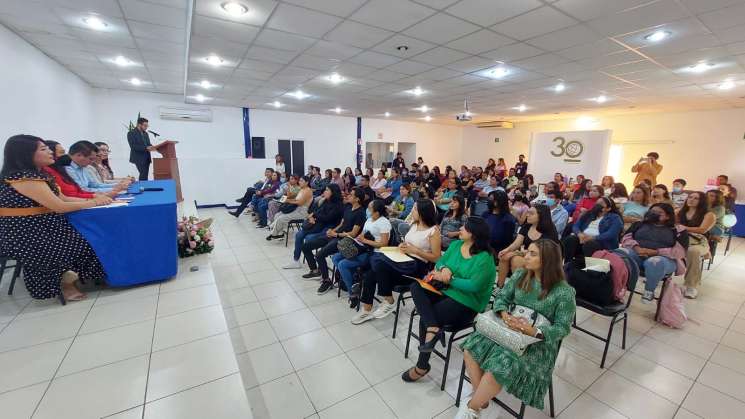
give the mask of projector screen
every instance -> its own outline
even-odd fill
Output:
[[[599,183],[606,170],[611,140],[611,130],[590,131],[546,132],[532,134],[528,172],[533,174],[537,183],[543,183],[553,180],[554,173],[559,172],[568,177],[575,178],[579,173],[592,180],[595,183]]]

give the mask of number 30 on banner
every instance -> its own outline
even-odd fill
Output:
[[[564,158],[564,161],[571,162],[580,162],[577,158],[581,155],[584,150],[584,146],[581,142],[574,140],[567,142],[564,137],[559,136],[554,138],[553,141],[556,147],[557,151],[551,151],[550,154],[555,157],[561,157],[565,155],[569,158]]]

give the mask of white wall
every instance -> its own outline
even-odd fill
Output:
[[[581,124],[575,119],[516,123],[516,128],[509,130],[481,129],[470,127],[464,129],[461,154],[466,163],[484,165],[488,157],[503,157],[512,165],[520,153],[528,155],[531,134],[535,132],[558,131],[569,131],[581,129],[612,129],[612,143],[621,146],[623,154],[620,165],[620,180],[629,186],[635,177],[629,170],[638,158],[650,151],[658,151],[663,170],[658,180],[669,185],[675,177],[684,177],[691,188],[700,188],[711,178],[719,174],[728,174],[732,183],[736,186],[745,187],[745,166],[742,161],[745,156],[745,108],[724,110],[670,113],[658,113],[594,118],[594,124]],[[501,138],[499,143],[494,142],[495,137]]]
[[[0,67],[0,112],[2,123],[0,127],[0,147],[4,147],[7,138],[16,134],[32,134],[48,140],[55,140],[66,143],[81,139],[89,139],[93,133],[91,125],[91,89],[85,82],[0,24],[0,56],[2,60]]]

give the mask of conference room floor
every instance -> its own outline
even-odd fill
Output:
[[[201,217],[212,217],[217,247],[212,255],[181,260],[178,277],[168,282],[124,290],[106,290],[90,293],[90,299],[61,307],[55,302],[32,301],[21,284],[12,296],[7,296],[8,276],[0,283],[0,410],[3,418],[114,418],[118,419],[329,418],[452,418],[462,354],[454,350],[445,391],[438,390],[443,363],[434,358],[431,375],[415,384],[401,382],[400,373],[411,366],[417,350],[413,348],[408,361],[403,355],[410,303],[392,340],[393,316],[354,327],[348,321],[355,313],[333,292],[316,296],[317,282],[300,279],[305,270],[282,270],[290,251],[282,241],[265,242],[266,230],[256,230],[247,216],[236,220],[221,209],[200,210]],[[654,305],[633,304],[626,352],[620,349],[620,328],[611,348],[606,369],[599,369],[602,343],[575,331],[566,339],[556,364],[554,379],[558,417],[566,419],[595,418],[730,418],[745,410],[745,239],[735,239],[728,256],[718,255],[711,271],[706,271],[700,299],[685,302],[689,316],[697,322],[688,322],[683,330],[672,330],[651,321]],[[608,321],[581,310],[578,318],[584,326],[603,334]],[[526,418],[547,418],[547,413],[528,408]],[[500,412],[493,403],[482,417],[493,418]],[[509,395],[500,396],[518,406]]]

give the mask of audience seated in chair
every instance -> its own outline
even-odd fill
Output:
[[[671,205],[664,203],[652,204],[643,221],[634,223],[624,235],[621,244],[622,248],[637,264],[643,271],[646,279],[645,290],[642,296],[642,303],[650,303],[654,298],[654,292],[659,282],[664,278],[673,274],[680,275],[686,272],[686,250],[689,246],[689,234],[681,227],[675,225],[675,214]]]
[[[264,173],[265,175],[265,179],[256,183],[253,187],[248,187],[243,197],[235,200],[241,205],[234,211],[229,211],[230,214],[238,218],[243,212],[253,201],[254,195],[264,196],[266,195],[271,195],[279,186],[278,177],[274,177],[274,170],[270,168],[266,168]],[[268,190],[272,190],[272,193],[266,194]]]
[[[510,211],[508,198],[506,193],[500,189],[489,193],[488,207],[488,211],[480,215],[488,223],[490,234],[490,246],[493,251],[497,253],[509,246],[514,240],[517,225],[517,221]]]
[[[494,284],[495,270],[494,258],[489,245],[489,227],[482,218],[471,216],[460,230],[459,240],[454,241],[437,263],[432,273],[433,280],[446,285],[439,294],[423,287],[416,281],[410,287],[416,310],[420,317],[419,328],[420,345],[419,350],[419,357],[415,367],[403,372],[402,379],[407,382],[417,381],[426,375],[431,369],[429,359],[438,342],[444,342],[444,326],[458,327],[467,325],[472,322],[477,313],[482,312],[488,304]]]
[[[596,201],[595,206],[583,214],[572,227],[572,234],[566,237],[562,242],[565,262],[569,262],[576,257],[582,258],[582,262],[585,256],[592,256],[594,252],[601,250],[610,250],[618,248],[623,226],[623,222],[614,203],[610,198],[603,196]]]
[[[286,183],[282,183],[272,196],[267,196],[259,200],[257,211],[258,217],[256,220],[258,229],[267,227],[269,223],[273,222],[276,215],[279,211],[282,197],[291,198],[295,198],[300,190],[299,181],[299,176],[295,175],[290,175]]]
[[[396,306],[392,294],[394,287],[411,283],[411,279],[405,276],[421,278],[426,272],[428,264],[437,262],[441,254],[441,238],[437,221],[437,214],[436,209],[432,201],[428,199],[422,199],[417,201],[416,205],[412,211],[412,223],[402,242],[398,247],[401,252],[411,257],[414,260],[403,262],[395,262],[389,259],[382,253],[373,253],[370,259],[370,271],[363,273],[363,284],[360,300],[363,309],[351,320],[352,324],[357,325],[373,319],[381,319],[386,317],[395,310]],[[372,311],[374,295],[377,286],[378,294],[383,300],[374,312]]]
[[[550,212],[549,207],[543,204],[538,204],[529,209],[527,213],[526,223],[521,227],[514,241],[507,247],[498,253],[499,260],[498,279],[498,287],[502,287],[510,271],[514,271],[525,266],[525,262],[524,256],[527,248],[532,242],[542,239],[548,239],[559,243],[559,238],[553,223]]]
[[[521,357],[477,332],[473,333],[463,344],[465,365],[473,390],[472,397],[461,403],[456,419],[478,419],[481,410],[489,406],[490,401],[504,390],[525,403],[540,410],[544,407],[544,397],[549,387],[561,340],[569,334],[576,310],[575,291],[564,279],[560,246],[553,240],[541,239],[528,246],[525,258],[525,268],[516,271],[496,298],[493,308],[494,312],[502,318],[508,327],[527,335],[537,337],[540,341],[529,346]],[[550,326],[537,329],[524,320],[511,316],[508,311],[512,305],[520,305],[534,310],[546,317],[550,322]]]
[[[456,239],[459,235],[460,228],[463,226],[467,218],[465,211],[465,201],[461,195],[453,195],[448,205],[449,209],[444,215],[440,224],[440,230],[442,238],[442,244],[443,248],[447,248],[452,240]]]
[[[311,242],[314,238],[327,236],[325,231],[338,225],[343,215],[344,210],[341,197],[341,188],[335,183],[331,183],[326,188],[322,195],[323,199],[320,205],[307,215],[302,227],[295,235],[294,250],[289,264],[282,267],[285,269],[299,269],[303,267],[300,261],[301,252],[305,241]]]
[[[572,214],[572,221],[576,223],[585,212],[591,210],[595,205],[597,201],[600,197],[604,196],[604,192],[603,188],[599,185],[592,185],[589,190],[587,195],[581,198],[577,203],[575,209]],[[591,182],[589,179],[585,182]]]
[[[649,189],[643,186],[635,186],[631,193],[627,202],[622,205],[619,209],[625,224],[625,230],[632,224],[636,222],[641,221],[649,208]]]
[[[390,236],[391,225],[387,218],[387,211],[384,203],[381,199],[377,199],[369,203],[368,208],[368,217],[364,224],[361,232],[354,238],[356,242],[364,247],[359,249],[358,254],[350,259],[339,253],[334,254],[331,261],[339,272],[341,279],[349,292],[350,307],[357,307],[359,303],[359,289],[353,289],[354,281],[354,271],[358,268],[363,267],[367,267],[372,251],[376,248],[384,247],[388,245]]]
[[[327,230],[325,235],[318,236],[304,241],[302,250],[310,271],[302,276],[305,280],[320,277],[322,283],[316,292],[320,295],[324,294],[333,288],[333,281],[329,277],[328,268],[326,258],[338,252],[338,241],[345,237],[355,238],[361,232],[366,220],[366,209],[363,205],[365,198],[364,192],[359,188],[354,188],[351,193],[346,196],[342,221],[336,226]],[[319,249],[314,256],[313,252],[314,249]]]
[[[717,242],[721,241],[723,235],[726,228],[723,222],[726,212],[724,205],[724,197],[721,191],[717,189],[713,190],[710,190],[706,193],[709,209],[716,216],[716,224],[708,231],[708,236],[710,240]]]
[[[309,180],[307,176],[302,176],[299,180],[300,190],[295,198],[288,198],[280,208],[280,212],[275,218],[270,226],[270,233],[265,240],[270,240],[284,238],[288,223],[293,220],[303,220],[308,214],[308,210],[313,198],[313,192],[309,186]]]
[[[696,298],[698,294],[698,287],[700,286],[702,273],[702,257],[709,255],[709,247],[707,237],[708,232],[716,225],[716,215],[709,210],[708,201],[705,193],[698,191],[689,193],[685,204],[677,213],[677,223],[688,231],[689,243],[686,254],[687,268],[685,274],[685,284],[686,288],[685,293],[685,298]]]
[[[551,212],[551,218],[559,237],[562,237],[567,226],[569,215],[565,208],[561,205],[562,193],[554,188],[546,192],[546,198],[545,203],[549,208]]]
[[[687,199],[688,194],[685,189],[687,183],[685,179],[680,178],[673,180],[673,186],[672,191],[670,195],[673,202],[673,206],[676,211],[680,209],[684,204]]]

